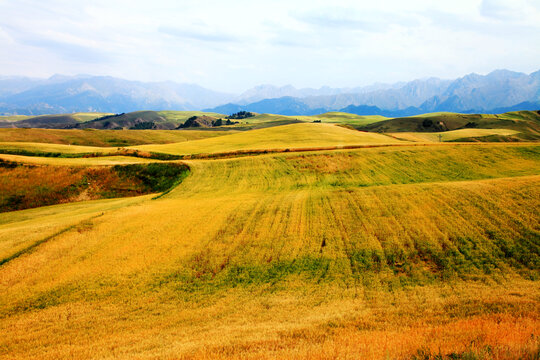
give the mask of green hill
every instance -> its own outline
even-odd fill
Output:
[[[0,127],[9,127],[32,128],[48,128],[53,129],[60,128],[58,129],[75,127],[80,123],[88,121],[104,116],[111,115],[106,113],[73,113],[69,114],[62,114],[44,115],[32,117],[28,116],[20,117],[19,116],[6,118],[10,120],[4,123],[0,117]]]
[[[457,130],[464,129],[499,129],[512,130],[518,133],[507,135],[502,135],[497,138],[500,141],[527,141],[540,139],[540,113],[532,111],[520,111],[501,114],[465,114],[443,113],[428,114],[421,116],[398,118],[391,119],[373,123],[358,128],[365,131],[390,133],[409,132],[436,132]],[[481,139],[472,135],[469,139]]]

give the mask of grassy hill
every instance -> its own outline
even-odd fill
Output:
[[[10,122],[14,122],[26,119],[31,117],[33,116],[21,115],[1,115],[0,118],[0,124]]]
[[[362,126],[373,123],[386,120],[389,118],[383,116],[377,115],[359,115],[341,112],[328,112],[323,114],[310,116],[302,116],[298,118],[307,121],[312,121],[319,120],[326,123],[336,123],[354,126]]]
[[[137,129],[141,128],[158,129],[174,129],[184,122],[191,116],[204,115],[219,117],[225,117],[221,114],[211,113],[205,113],[198,111],[136,111],[131,113],[121,114],[99,113],[81,113],[65,114],[45,115],[33,117],[29,116],[18,116],[0,117],[0,127],[48,128],[49,129],[83,128],[106,129]]]
[[[391,133],[402,132],[436,132],[463,129],[481,129],[512,130],[518,133],[503,135],[499,140],[513,141],[534,140],[540,139],[540,113],[532,111],[519,111],[502,114],[465,114],[443,113],[428,114],[421,116],[391,119],[378,122],[359,127],[359,129],[366,131]],[[477,136],[472,135],[473,139]]]
[[[540,149],[539,145],[505,144],[450,145],[446,144],[275,154],[227,159],[187,161],[192,174],[171,192],[154,201],[148,197],[82,202],[7,213],[0,218],[0,259],[9,259],[0,266],[0,333],[10,334],[0,338],[1,358],[217,358],[232,359],[311,358],[416,358],[534,358],[538,350],[539,249]],[[383,135],[362,133],[326,124],[296,124],[192,142],[222,141],[224,148],[263,146],[321,144],[371,139],[378,142]],[[176,145],[154,145],[180,152]],[[239,136],[252,133],[251,143]]]
[[[19,116],[13,117],[9,117],[6,119],[12,119],[2,123],[2,118],[0,118],[0,127],[9,127],[32,128],[46,128],[50,129],[61,128],[65,128],[77,126],[80,123],[93,120],[93,119],[112,114],[102,113],[72,113],[68,114],[59,114],[35,116],[35,117],[26,116],[19,118]]]
[[[400,143],[401,141],[384,135],[373,133],[365,133],[329,124],[300,123],[237,133],[217,138],[211,138],[175,144],[153,145],[142,145],[131,148],[139,150],[183,155],[190,154],[229,152],[241,150],[274,149],[317,148],[323,147],[368,144],[385,144]]]
[[[200,131],[196,130],[184,131],[160,130],[103,130],[87,129],[83,130],[75,129],[66,130],[56,129],[21,129],[12,128],[8,129],[0,129],[0,143],[5,142],[37,142],[53,144],[78,145],[91,146],[112,147],[147,144],[174,143],[185,141],[201,139],[229,134],[229,131]]]
[[[440,132],[401,132],[391,133],[387,134],[403,140],[419,142],[460,141],[471,141],[471,139],[476,139],[481,140],[493,136],[499,136],[504,138],[519,134],[517,131],[508,129],[486,129],[469,128],[463,129]]]
[[[184,123],[188,118],[195,116],[208,116],[218,118],[224,118],[227,116],[222,114],[210,112],[194,111],[159,111],[156,113],[164,118],[168,121],[173,123],[177,126]]]
[[[2,142],[0,145],[0,153],[15,154],[19,151],[22,155],[24,152],[40,154],[41,153],[72,154],[95,153],[108,153],[113,152],[117,149],[113,148],[97,147],[93,146],[71,145],[43,143],[21,142]]]

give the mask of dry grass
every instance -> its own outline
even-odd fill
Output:
[[[496,359],[533,358],[539,353],[539,301],[540,166],[538,145],[435,147],[396,147],[296,154],[289,153],[234,159],[189,161],[193,174],[172,192],[156,201],[142,198],[65,205],[8,213],[0,221],[0,249],[4,255],[50,237],[35,249],[0,267],[0,332],[10,336],[0,337],[0,358],[37,358],[238,359],[303,358],[326,359],[451,357]]]
[[[34,142],[52,144],[74,145],[108,147],[114,147],[147,144],[176,143],[186,141],[202,139],[230,134],[232,132],[220,131],[205,131],[191,130],[187,131],[167,130],[75,130],[41,129],[9,128],[7,129],[0,129],[0,142]]]
[[[407,143],[381,134],[361,132],[329,124],[300,123],[256,130],[228,135],[223,137],[200,140],[176,144],[154,145],[145,145],[132,147],[139,150],[183,155],[189,154],[227,152],[241,150],[310,148],[317,148],[329,146],[372,144],[386,144]]]
[[[117,165],[156,162],[156,160],[145,158],[129,156],[113,156],[93,157],[71,158],[46,157],[0,154],[0,160],[11,161],[27,164],[44,165],[67,166],[98,166]]]
[[[0,142],[0,152],[20,151],[20,150],[33,152],[50,153],[75,154],[78,153],[107,153],[116,151],[116,148],[107,148],[91,146],[70,145],[42,143],[34,142]]]
[[[451,141],[467,138],[473,138],[495,135],[510,136],[518,133],[518,131],[507,129],[460,129],[451,131],[426,133],[417,132],[411,132],[391,133],[389,134],[399,139],[418,142],[428,142]],[[439,141],[439,135],[441,136]]]

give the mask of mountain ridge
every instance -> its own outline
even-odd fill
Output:
[[[256,86],[238,95],[214,91],[194,84],[179,84],[171,81],[149,82],[126,80],[108,76],[77,75],[73,76],[54,75],[47,79],[0,76],[0,114],[38,115],[56,113],[85,112],[105,112],[116,113],[140,110],[202,110],[228,114],[240,111],[247,111],[288,115],[310,115],[330,111],[343,111],[363,115],[403,116],[442,111],[469,113],[477,112],[494,113],[512,110],[535,110],[540,108],[540,70],[529,74],[499,68],[486,75],[472,73],[453,80],[447,80],[434,77],[390,84],[377,83],[372,85],[352,88],[333,88],[326,86],[319,88],[296,88],[290,85],[280,87],[268,84]],[[375,112],[368,114],[368,109]]]

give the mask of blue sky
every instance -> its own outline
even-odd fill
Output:
[[[256,1],[229,1],[201,0],[197,1],[139,0],[123,1],[0,0],[0,75],[22,75],[44,78],[56,73],[71,75],[76,74],[109,75],[133,80],[195,83],[216,90],[238,92],[258,84],[291,85],[298,87],[346,87],[366,85],[378,82],[395,82],[427,77],[455,78],[471,72],[484,73],[501,68],[530,73],[540,69],[540,0],[481,0],[425,1],[415,0],[343,1],[292,0]]]

